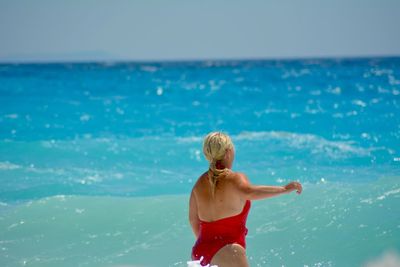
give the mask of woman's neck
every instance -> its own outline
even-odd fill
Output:
[[[228,166],[230,165],[225,162],[221,160],[218,161],[216,161],[215,166],[216,169],[220,169],[231,168]]]

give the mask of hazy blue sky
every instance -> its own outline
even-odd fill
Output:
[[[400,1],[394,0],[249,0],[234,0],[223,1],[217,0],[91,0],[0,0],[0,61],[119,60],[160,60],[250,58],[285,58],[351,56],[400,55]]]

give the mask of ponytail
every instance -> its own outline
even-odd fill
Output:
[[[226,176],[230,171],[228,168],[220,169],[216,169],[216,162],[223,159],[225,156],[227,149],[233,149],[233,144],[229,136],[223,133],[219,132],[213,132],[208,134],[204,140],[203,147],[203,152],[206,158],[210,164],[208,174],[208,176],[211,188],[212,197],[214,197],[216,189],[219,179]]]

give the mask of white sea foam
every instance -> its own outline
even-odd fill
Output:
[[[157,67],[149,65],[144,65],[143,67],[142,65],[140,69],[143,71],[153,73],[157,71],[158,69]]]
[[[88,114],[83,114],[80,116],[80,120],[83,122],[89,121],[91,118],[92,117]]]
[[[163,88],[161,87],[157,87],[156,93],[159,97],[160,96],[163,94]]]
[[[349,140],[343,141],[332,141],[316,135],[308,134],[302,134],[280,131],[265,131],[251,132],[245,131],[231,136],[234,141],[265,141],[274,140],[281,141],[289,147],[297,149],[310,149],[312,154],[317,154],[322,153],[331,158],[343,158],[349,155],[365,156],[369,156],[372,151],[381,148],[366,148],[355,146],[353,141]],[[203,137],[197,136],[191,136],[187,137],[178,137],[176,141],[184,143],[198,143],[202,141]]]
[[[7,161],[3,162],[0,162],[0,170],[12,170],[21,168],[21,166],[16,164],[11,163]]]
[[[366,107],[367,105],[364,101],[357,99],[356,99],[352,101],[352,104],[357,105],[362,107]]]
[[[200,262],[202,260],[198,260],[196,261],[187,261],[187,267],[201,267],[205,267],[201,265]],[[206,267],[219,267],[216,265],[211,265],[209,264],[205,266]]]
[[[58,199],[58,200],[63,202],[67,200],[65,199],[68,198],[64,195],[57,195],[53,196],[54,199]]]
[[[19,115],[15,113],[11,114],[7,114],[3,116],[6,118],[11,119],[18,119]]]
[[[67,171],[66,169],[58,168],[39,168],[34,166],[36,165],[32,164],[30,166],[26,167],[25,166],[25,170],[32,173],[45,174],[59,175],[63,175],[67,173]]]
[[[259,111],[255,111],[254,114],[258,117],[260,117],[265,114],[280,113],[287,113],[288,111],[287,109],[283,109],[283,110],[271,108],[269,108]]]
[[[400,257],[396,251],[392,250],[388,250],[382,255],[378,258],[373,260],[371,260],[363,265],[363,267],[399,267],[400,265]]]
[[[283,228],[280,228],[274,225],[275,224],[270,222],[263,224],[255,229],[257,234],[262,234],[272,232],[280,232],[285,230],[287,228],[281,227]]]
[[[75,210],[76,213],[81,214],[86,211],[84,210],[86,209],[81,209],[77,208]]]
[[[187,137],[178,137],[177,140],[178,142],[187,143],[194,143],[201,142],[203,137],[195,136],[189,136]]]
[[[303,69],[298,70],[296,69],[291,69],[284,72],[281,77],[283,78],[281,79],[294,78],[292,77],[297,78],[306,75],[311,74],[311,71],[309,69],[305,68]]]
[[[395,189],[391,190],[390,190],[377,197],[373,198],[362,199],[361,198],[360,203],[372,204],[378,201],[382,201],[383,200],[387,197],[391,195],[399,194],[400,192],[400,188]]]
[[[273,131],[268,132],[243,132],[236,136],[233,136],[233,139],[238,140],[281,140],[286,142],[288,146],[293,148],[302,149],[307,148],[312,150],[312,153],[324,153],[333,158],[339,158],[344,156],[344,154],[354,154],[360,156],[366,156],[370,154],[371,149],[366,149],[361,147],[357,147],[353,145],[351,141],[331,141],[323,138],[316,135],[306,134],[300,134],[287,132]]]
[[[377,200],[382,200],[386,198],[387,196],[400,193],[400,188],[392,190],[386,192],[382,195],[378,197],[377,196]]]
[[[326,92],[337,95],[340,95],[342,91],[343,90],[339,87],[334,87],[336,88],[328,87],[330,88],[326,89]]]

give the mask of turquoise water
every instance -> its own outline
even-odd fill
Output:
[[[208,166],[200,151],[203,135],[213,130],[223,130],[232,136],[237,152],[234,169],[247,173],[253,183],[279,185],[298,179],[305,187],[302,195],[286,195],[276,198],[254,202],[248,220],[247,252],[251,266],[361,266],[389,251],[400,252],[400,58],[373,58],[369,59],[326,60],[194,62],[161,63],[0,65],[0,266],[186,266],[194,240],[187,219],[187,201],[190,190],[197,178]]]

